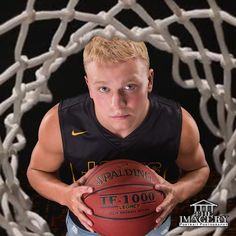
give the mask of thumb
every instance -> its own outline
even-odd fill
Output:
[[[99,167],[97,166],[94,167],[88,171],[85,173],[87,174],[85,174],[81,177],[80,178],[78,181],[81,185],[83,185],[91,174]]]
[[[156,184],[155,187],[156,190],[161,192],[164,193],[165,197],[171,190],[171,189],[168,185],[162,184]]]

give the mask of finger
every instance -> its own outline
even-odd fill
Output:
[[[169,186],[165,184],[156,184],[155,187],[155,189],[164,193],[166,194],[164,195],[166,195],[173,190],[172,189],[170,186]]]
[[[165,183],[166,181],[163,177],[157,174],[157,172],[148,166],[146,165],[156,176],[157,179],[159,183]]]
[[[171,213],[172,209],[171,207],[167,207],[164,211],[164,208],[163,210],[160,214],[156,220],[156,227],[159,227],[165,220],[169,215]]]
[[[155,172],[156,174],[157,182],[158,180],[159,184],[165,184],[167,182],[163,177],[159,175]]]
[[[73,182],[70,186],[71,187],[76,187],[80,185],[78,182],[79,181],[77,181]]]
[[[93,173],[98,167],[98,165],[96,165],[91,169],[85,174],[91,175],[89,174]]]
[[[167,216],[164,214],[162,215],[161,215],[157,218],[156,223],[156,228],[160,227],[160,226],[165,220]]]
[[[167,209],[171,206],[172,206],[171,201],[171,200],[168,196],[162,201],[164,202],[159,203],[161,204],[157,206],[156,211],[157,213],[161,213]]]
[[[173,205],[172,199],[173,201],[173,199],[171,195],[167,195],[164,199],[160,204],[160,205],[157,206],[156,211],[156,212],[161,214],[162,212],[166,211],[172,207]]]
[[[92,228],[91,227],[93,226],[93,222],[84,214],[83,213],[81,214],[80,215],[79,219],[82,224],[87,226],[88,227]]]
[[[92,193],[93,192],[93,188],[89,186],[80,186],[79,188],[78,195],[81,197],[83,194],[88,193]]]
[[[85,224],[83,224],[86,229],[93,233],[94,233],[94,231],[89,225]]]
[[[80,185],[84,185],[88,177],[91,172],[91,170],[89,170],[89,171],[77,180],[77,181],[79,184]]]
[[[168,202],[167,200],[165,203],[165,204],[164,203],[161,207],[160,205],[161,211],[159,211],[159,215],[160,214],[157,219],[156,221],[157,227],[159,227],[171,213],[174,208],[174,205],[169,203]],[[166,203],[168,205],[165,205]],[[159,207],[158,205],[157,209]]]
[[[82,210],[78,208],[76,209],[73,211],[72,211],[74,214],[79,220],[87,229],[91,231],[92,230],[94,229],[90,228],[93,226],[93,222],[87,217],[83,211],[80,211]]]
[[[93,233],[94,233],[94,230],[89,226],[85,224],[82,225],[89,231]]]
[[[81,178],[76,181],[77,182],[79,186],[84,185],[86,181],[83,175]]]
[[[98,166],[96,166],[94,167],[88,171],[87,170],[86,174],[81,177],[78,181],[81,183],[85,183],[87,179],[89,176],[90,175],[96,170]]]
[[[92,215],[93,213],[91,209],[85,204],[83,203],[85,202],[81,201],[78,206],[81,212],[82,210],[84,212],[88,215]]]

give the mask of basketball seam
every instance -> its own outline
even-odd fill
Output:
[[[108,189],[120,187],[129,186],[146,186],[153,187],[153,185],[151,184],[123,184],[119,185],[110,186],[97,190],[93,191],[95,192],[90,193],[84,197],[84,200],[88,197],[98,192]],[[154,189],[146,190],[147,191],[154,190],[158,192],[162,193],[162,192],[153,188]]]
[[[141,218],[151,215],[156,213],[158,212],[154,211],[149,213],[148,214],[134,217],[122,218],[113,218],[102,216],[95,214],[93,214],[93,216],[105,219],[116,220],[129,220]]]

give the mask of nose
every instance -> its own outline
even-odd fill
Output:
[[[118,92],[114,92],[112,95],[111,103],[112,107],[116,108],[117,109],[125,107],[127,103],[124,93],[121,92],[123,91],[116,91]]]

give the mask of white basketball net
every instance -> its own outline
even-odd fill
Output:
[[[15,17],[0,25],[0,36],[20,25],[20,30],[15,49],[15,60],[10,67],[0,73],[0,85],[15,77],[15,84],[10,97],[0,102],[0,113],[1,117],[10,107],[13,112],[6,115],[4,121],[6,134],[0,140],[0,227],[4,228],[9,235],[52,235],[45,221],[38,215],[30,210],[31,206],[29,197],[21,190],[19,182],[16,176],[18,163],[18,152],[25,146],[25,138],[21,129],[21,119],[23,114],[39,102],[51,100],[52,96],[47,86],[47,82],[51,76],[70,55],[78,53],[94,35],[101,35],[109,38],[115,35],[119,37],[146,41],[158,49],[173,54],[173,77],[176,83],[185,88],[190,89],[197,88],[201,96],[200,105],[200,113],[207,126],[213,134],[221,139],[221,143],[215,147],[213,153],[216,169],[221,174],[221,179],[209,199],[219,205],[216,214],[228,214],[228,224],[236,217],[236,207],[227,213],[228,200],[236,197],[236,132],[235,128],[236,100],[232,95],[231,87],[232,79],[231,71],[236,67],[236,60],[229,52],[225,43],[222,22],[236,26],[236,18],[221,9],[214,0],[208,0],[209,9],[200,9],[186,11],[182,9],[172,0],[164,0],[174,14],[164,19],[154,19],[134,0],[121,0],[108,11],[97,14],[86,13],[75,10],[78,0],[70,0],[65,8],[59,11],[34,11],[35,0],[28,0],[25,11]],[[36,21],[48,20],[61,18],[61,22],[52,39],[47,52],[32,58],[27,58],[22,52],[30,24]],[[221,53],[212,52],[204,48],[203,42],[197,29],[191,19],[205,18],[213,22],[218,43]],[[129,29],[114,17],[124,9],[132,9],[149,26],[144,28],[136,27]],[[195,42],[197,50],[181,46],[180,40],[169,33],[169,26],[175,23],[183,25]],[[189,228],[179,227],[172,230],[168,235],[205,235],[209,233],[216,235],[221,235],[225,228],[215,227]],[[67,46],[61,46],[60,42],[67,28],[68,23],[73,20],[87,22],[72,34]],[[212,71],[211,62],[218,62],[223,72],[222,84],[216,83]],[[213,121],[208,111],[208,103],[210,99],[216,100],[217,126]],[[24,77],[25,71],[40,65],[35,74],[34,82],[24,83]],[[180,63],[186,64],[190,72],[190,78],[183,80],[180,70]],[[196,67],[196,60],[202,64],[205,76],[201,78]]]

